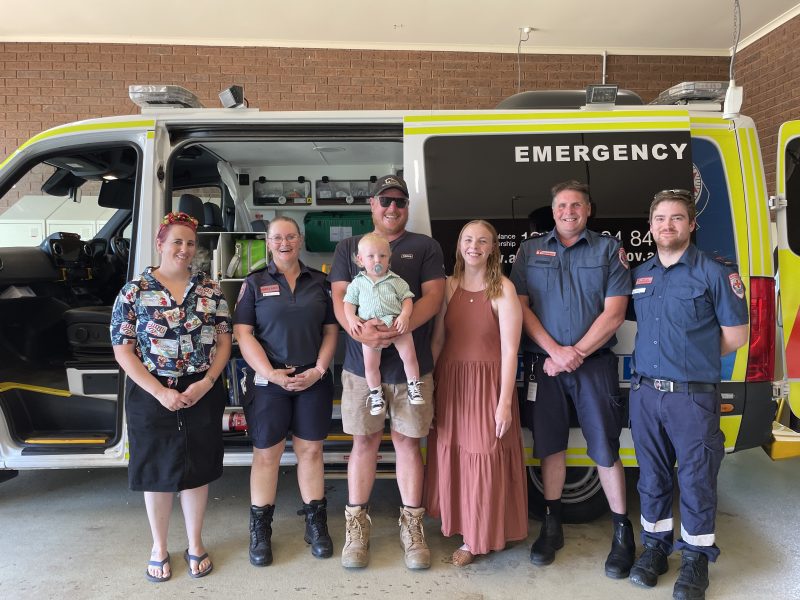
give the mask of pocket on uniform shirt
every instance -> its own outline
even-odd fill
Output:
[[[526,272],[527,278],[527,286],[529,290],[537,292],[546,292],[551,289],[555,288],[558,264],[557,262],[547,261],[541,259],[528,261]]]
[[[674,302],[667,301],[665,304],[665,310],[669,316],[679,323],[696,322],[698,317],[696,302],[702,302],[704,294],[704,290],[702,288],[690,286],[675,286],[667,288],[667,293],[670,299],[674,299]]]
[[[583,292],[590,291],[604,291],[608,268],[605,260],[599,257],[586,257],[577,265],[578,269],[578,278]]]

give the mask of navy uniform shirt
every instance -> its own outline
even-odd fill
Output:
[[[234,314],[234,323],[254,326],[254,335],[260,342],[271,362],[300,366],[308,365],[316,362],[323,335],[323,324],[336,324],[329,288],[324,273],[300,264],[301,270],[292,292],[283,274],[279,273],[275,264],[271,261],[267,267],[250,274],[242,285]]]
[[[445,278],[442,250],[438,242],[425,235],[410,232],[406,232],[398,238],[390,242],[391,255],[390,262],[390,269],[405,280],[414,296],[413,301],[418,301],[422,296],[422,284],[428,281]],[[337,244],[331,270],[328,277],[330,282],[344,281],[349,283],[360,271],[354,260],[359,240],[364,236],[356,236],[343,240]],[[433,361],[431,349],[431,337],[434,318],[412,332],[421,375],[429,373],[433,370]],[[393,345],[383,349],[381,360],[381,373],[384,383],[405,383],[406,379],[402,362]],[[361,344],[347,335],[344,369],[364,378],[364,364]]]
[[[624,249],[616,238],[586,230],[571,247],[563,246],[554,229],[550,232],[533,237],[522,243],[511,272],[511,278],[519,295],[528,295],[530,307],[548,333],[560,346],[572,346],[581,339],[604,309],[606,297],[627,296],[631,293],[631,283]],[[546,353],[534,341],[525,336],[523,348],[527,352]],[[609,348],[617,342],[613,335],[601,348]]]
[[[736,326],[748,323],[748,308],[743,284],[738,274],[729,267],[711,258],[691,243],[679,261],[664,269],[657,254],[634,270],[632,296],[638,327],[633,358],[633,368],[636,374],[655,379],[665,379],[685,383],[719,383],[721,376],[721,326]]]

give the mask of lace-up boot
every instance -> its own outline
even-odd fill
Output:
[[[684,550],[682,553],[682,561],[679,574],[673,589],[673,598],[676,600],[704,600],[705,596],[705,590],[709,587],[708,568],[708,558],[705,554],[696,551]]]
[[[333,552],[333,546],[331,538],[328,531],[327,522],[327,502],[325,497],[320,500],[313,500],[309,503],[303,505],[303,508],[297,511],[297,515],[305,515],[305,533],[304,538],[305,542],[311,545],[311,551],[313,556],[320,558],[327,558],[332,556]]]
[[[423,522],[425,508],[412,508],[403,506],[400,510],[400,517],[398,523],[400,527],[400,538],[405,554],[405,563],[408,569],[428,569],[431,564],[431,558],[430,551],[425,540]]]
[[[366,507],[358,506],[345,506],[346,530],[345,544],[341,556],[342,566],[350,568],[362,568],[367,566],[369,559],[369,544],[371,521]]]
[[[270,565],[273,561],[271,542],[272,529],[271,525],[274,511],[274,505],[267,505],[260,507],[251,505],[250,510],[250,520],[249,527],[250,537],[249,558],[252,565],[257,566],[265,566]]]

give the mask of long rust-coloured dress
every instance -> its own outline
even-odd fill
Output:
[[[461,534],[474,555],[503,549],[507,542],[526,538],[528,530],[527,495],[518,403],[515,390],[512,402],[512,426],[500,441],[496,438],[495,413],[499,398],[501,375],[501,351],[499,323],[484,292],[468,292],[458,287],[449,302],[444,320],[446,336],[445,344],[435,368],[435,415],[434,428],[429,436],[425,488],[425,504],[430,515],[442,518],[442,533],[446,536]]]

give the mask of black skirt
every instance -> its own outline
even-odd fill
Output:
[[[134,491],[173,492],[200,487],[222,476],[223,455],[222,424],[226,395],[222,380],[218,378],[211,390],[192,407],[173,411],[168,410],[151,395],[128,378],[125,404],[129,444],[129,488]],[[172,387],[182,392],[191,384],[202,379],[205,373],[178,377]],[[159,381],[166,386],[168,378],[158,376]]]

